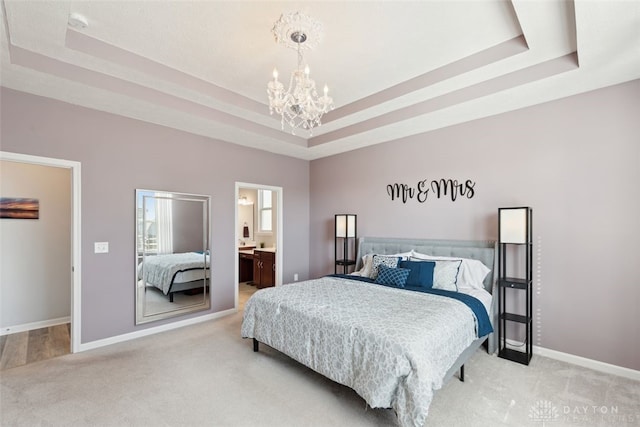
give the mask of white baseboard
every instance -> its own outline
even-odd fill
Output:
[[[607,363],[570,354],[537,346],[533,346],[533,353],[542,356],[547,357],[587,368],[613,375],[619,376],[638,381],[640,381],[640,371]]]
[[[638,381],[640,381],[640,371],[607,363],[570,354],[534,345],[532,348],[534,354],[576,365],[602,372]],[[506,344],[509,346],[522,347],[522,343],[508,339]]]
[[[0,336],[6,335],[38,329],[46,327],[54,326],[62,324],[70,323],[70,316],[66,316],[68,317],[64,317],[42,321],[34,322],[18,325],[2,327],[0,331]]]
[[[79,352],[95,349],[106,346],[139,338],[179,328],[204,322],[210,320],[217,319],[231,314],[238,313],[236,308],[215,313],[183,320],[137,331],[104,339],[79,344]]]

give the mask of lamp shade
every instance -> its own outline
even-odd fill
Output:
[[[530,207],[518,207],[516,208],[499,208],[499,243],[503,243],[524,244],[528,242],[528,234],[527,236]]]
[[[356,237],[356,215],[352,214],[335,214],[335,237],[346,238],[351,238]]]

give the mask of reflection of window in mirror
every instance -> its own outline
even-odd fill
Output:
[[[273,231],[272,218],[272,190],[258,190],[258,228],[261,233],[270,233]]]

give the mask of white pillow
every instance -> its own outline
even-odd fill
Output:
[[[418,259],[429,260],[458,260],[462,261],[459,269],[457,280],[457,287],[460,288],[485,289],[483,283],[484,280],[491,269],[487,268],[482,262],[478,260],[456,257],[437,256],[418,253],[419,252],[412,251],[411,257]],[[434,282],[435,280],[435,270],[434,272]]]
[[[361,269],[359,270],[358,271],[360,276],[366,277],[370,277],[371,273],[373,254],[368,254],[364,256],[363,255],[362,261],[363,265]]]
[[[433,289],[437,289],[458,292],[457,283],[459,271],[462,261],[460,260],[435,260],[435,265],[433,275]]]

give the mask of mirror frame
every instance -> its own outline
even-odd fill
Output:
[[[134,260],[135,318],[135,324],[138,325],[160,320],[176,317],[186,314],[210,309],[211,305],[210,291],[211,287],[211,257],[210,253],[211,231],[211,196],[159,190],[135,189],[135,229]],[[203,206],[203,246],[202,251],[204,259],[204,265],[202,302],[178,307],[174,309],[147,314],[145,310],[146,306],[146,298],[140,299],[141,288],[139,284],[139,265],[144,262],[147,252],[144,247],[140,248],[141,236],[143,242],[145,230],[139,229],[146,221],[144,202],[139,207],[139,201],[148,198],[156,198],[155,194],[162,194],[175,201],[186,201],[201,202]],[[145,283],[144,290],[145,294],[147,287]],[[147,197],[147,193],[155,195]],[[138,217],[142,210],[142,218]]]

